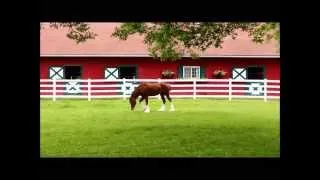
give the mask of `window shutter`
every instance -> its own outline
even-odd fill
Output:
[[[200,69],[200,78],[202,79],[206,78],[205,75],[205,67],[201,66]]]
[[[183,79],[183,66],[181,65],[179,65],[178,70],[178,79]]]

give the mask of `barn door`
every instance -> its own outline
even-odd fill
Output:
[[[124,78],[126,79],[125,82],[121,81],[121,92],[118,94],[123,95],[131,95],[134,90],[135,86],[139,83],[134,79],[137,79],[137,65],[121,65],[118,67],[119,71],[119,79],[123,79]]]
[[[83,84],[83,82],[79,81],[81,78],[82,74],[82,70],[81,66],[77,65],[69,65],[63,67],[64,73],[64,79],[73,80],[71,81],[65,82],[65,95],[80,95],[82,94],[81,89],[81,84]]]
[[[245,68],[233,68],[232,71],[232,79],[237,80],[243,80],[247,79],[247,69]],[[243,84],[242,82],[235,82],[232,84]],[[241,88],[241,90],[248,90],[248,87],[243,87],[245,88]],[[248,92],[244,92],[243,95],[248,95]],[[243,83],[245,84],[243,85],[247,85],[250,83]]]
[[[60,67],[56,66],[57,67],[50,67],[49,70],[49,79],[64,79],[64,69],[61,65]]]
[[[264,89],[263,84],[264,83],[249,83],[250,85],[248,89],[249,90],[248,95],[255,96],[262,96],[263,94]]]
[[[65,85],[65,94],[69,95],[70,94],[77,95],[81,95],[81,82],[75,81],[69,81],[71,82],[66,82]]]
[[[236,80],[243,80],[247,79],[247,69],[245,68],[233,68],[232,73],[232,78]]]
[[[257,76],[253,76],[251,72],[252,70],[252,68],[233,68],[232,73],[232,79],[238,80],[253,79],[263,79],[263,77],[261,78]],[[246,85],[249,85],[249,87],[246,87],[243,89],[249,91],[243,94],[247,95],[254,96],[259,96],[263,95],[263,83],[255,82],[247,82]]]
[[[121,89],[124,94],[127,95],[131,95],[135,88],[134,89],[134,84],[137,84],[134,82],[126,82],[123,84],[122,85]]]
[[[263,66],[249,66],[247,69],[248,75],[248,79],[254,79],[263,80],[265,77],[265,70]],[[250,84],[249,91],[249,95],[256,96],[262,96],[264,95],[263,90],[264,92],[264,83],[260,82],[251,82]]]
[[[107,69],[106,67],[104,74],[104,78],[108,80],[114,80],[119,79],[119,69],[116,67],[108,67]],[[116,84],[122,84],[122,82],[113,82]],[[121,88],[122,87],[117,87],[114,89],[120,90]],[[116,94],[120,94],[119,92]]]
[[[119,72],[118,68],[106,68],[105,71],[105,77],[104,75],[105,79],[111,80],[114,80],[119,78]]]

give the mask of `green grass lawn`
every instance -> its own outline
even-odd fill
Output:
[[[94,100],[90,102],[86,100],[73,100],[59,99],[55,102],[48,100],[41,100],[41,157],[48,157],[252,157],[280,157],[279,101],[270,101],[266,103],[262,100],[227,100],[199,99],[195,100],[189,99],[174,99],[176,112],[157,112],[162,102],[156,99],[149,100],[151,113],[143,113],[141,106],[137,103],[136,112],[130,112],[128,100]],[[169,103],[166,108],[169,110]]]

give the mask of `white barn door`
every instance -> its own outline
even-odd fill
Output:
[[[263,83],[255,82],[247,82],[246,85],[249,85],[249,87],[245,87],[244,90],[248,90],[248,92],[244,94],[246,95],[255,96],[262,96],[263,94],[264,89],[263,87]],[[239,80],[244,80],[248,79],[248,69],[246,68],[233,68],[232,73],[232,79]]]
[[[110,80],[114,80],[119,78],[119,72],[118,68],[106,68],[105,71],[104,78]]]
[[[64,68],[62,67],[50,67],[49,70],[49,79],[64,79]]]
[[[233,68],[232,73],[232,79],[239,80],[243,80],[247,79],[247,69],[245,68]]]

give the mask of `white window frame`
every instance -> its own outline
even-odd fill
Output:
[[[201,69],[200,66],[183,66],[183,79],[200,79],[201,77],[201,72],[200,74]],[[194,78],[190,77],[192,78],[186,78],[185,75],[185,69],[187,68],[191,68],[191,77],[192,75],[192,70],[193,68],[197,68],[198,69],[198,73],[197,76],[199,77]]]

